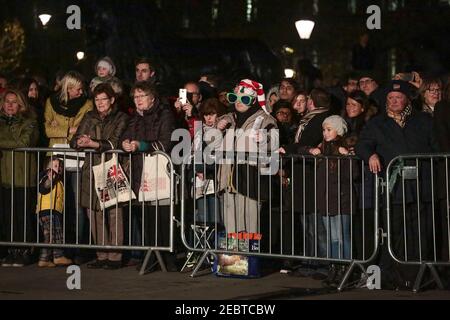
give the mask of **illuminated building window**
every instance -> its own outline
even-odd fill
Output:
[[[313,15],[317,15],[319,12],[319,0],[314,0],[313,3]]]
[[[356,14],[357,7],[356,0],[348,0],[348,9],[350,13],[355,14]]]
[[[389,68],[391,76],[392,78],[396,73],[397,75],[397,56],[396,49],[394,48],[389,51]]]
[[[212,24],[213,26],[215,25],[218,18],[219,10],[219,1],[221,0],[213,0],[212,4],[211,13]]]
[[[257,14],[257,0],[246,0],[246,18],[247,22],[251,22],[256,20]]]

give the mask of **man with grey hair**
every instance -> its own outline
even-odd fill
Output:
[[[405,154],[431,153],[437,150],[432,128],[432,119],[429,114],[417,112],[412,109],[410,99],[410,88],[407,82],[396,80],[391,82],[387,88],[386,111],[371,119],[361,133],[355,149],[357,155],[367,163],[371,172],[384,176],[386,168],[393,159],[400,155]],[[418,175],[421,180],[396,179],[397,175],[394,169],[388,178],[391,183],[392,206],[390,222],[392,239],[392,249],[397,257],[411,261],[418,261],[420,254],[425,261],[432,252],[430,245],[431,226],[430,222],[432,197],[430,185],[431,181],[429,161],[423,162],[419,160]],[[399,277],[393,275],[399,275],[386,249],[382,250],[380,266],[383,270],[382,275],[388,283],[381,284],[396,288],[404,286],[408,279],[413,279],[413,275],[404,274]],[[419,221],[417,214],[418,205],[421,212]],[[405,165],[417,165],[415,160],[412,164],[405,161]],[[383,227],[387,228],[387,221],[383,221]],[[421,235],[421,242],[419,242],[419,230]],[[416,190],[418,185],[420,192]],[[407,240],[406,246],[403,241]]]

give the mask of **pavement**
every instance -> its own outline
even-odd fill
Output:
[[[429,290],[417,293],[409,291],[398,291],[355,289],[338,292],[332,289],[323,288],[320,281],[277,273],[273,273],[258,279],[238,279],[220,278],[210,274],[199,276],[194,278],[190,277],[190,273],[166,273],[159,271],[140,276],[134,267],[123,268],[118,270],[97,270],[87,269],[85,265],[80,267],[81,290],[68,290],[67,281],[71,274],[67,274],[65,268],[46,269],[38,268],[36,264],[22,268],[0,268],[0,300],[93,300],[238,300],[242,301],[255,300],[392,300],[400,299],[441,300],[450,300],[450,291]]]

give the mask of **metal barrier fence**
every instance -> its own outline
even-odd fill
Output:
[[[433,280],[443,290],[443,286],[435,266],[450,266],[450,260],[449,179],[449,154],[433,154],[431,155],[404,155],[394,158],[387,167],[386,174],[386,199],[388,248],[393,259],[402,265],[420,266],[414,286],[415,293],[421,288],[426,269],[429,269]]]
[[[339,287],[340,291],[346,284],[356,265],[365,273],[363,265],[371,262],[377,254],[379,240],[378,215],[378,176],[372,175],[367,169],[364,162],[354,157],[328,157],[296,156],[280,158],[277,164],[280,169],[276,175],[262,175],[261,170],[265,165],[259,156],[235,153],[230,165],[216,161],[212,164],[196,164],[192,161],[182,166],[181,218],[182,232],[182,241],[191,253],[202,253],[191,276],[195,276],[201,266],[210,255],[224,254],[302,260],[350,265]],[[240,242],[247,243],[241,251]]]
[[[159,251],[174,251],[174,210],[175,196],[174,167],[169,155],[158,151],[151,155],[141,154],[126,154],[121,151],[108,151],[101,155],[92,150],[86,150],[82,153],[67,149],[31,148],[10,150],[1,150],[0,164],[1,190],[0,205],[2,209],[0,213],[0,246],[25,247],[95,249],[101,252],[112,250],[118,254],[117,259],[121,257],[120,250],[146,250],[147,254],[140,273],[143,274],[151,254],[155,253],[163,271],[167,271]],[[49,170],[51,165],[62,164],[59,176]]]

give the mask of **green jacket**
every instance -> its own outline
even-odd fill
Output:
[[[19,114],[14,117],[9,117],[0,112],[0,173],[2,186],[7,188],[16,187],[32,187],[36,186],[37,174],[36,153],[30,152],[18,152],[6,151],[3,149],[29,148],[36,147],[39,136],[38,125],[37,121],[34,117],[30,117],[30,112]],[[14,169],[14,178],[12,173]]]

